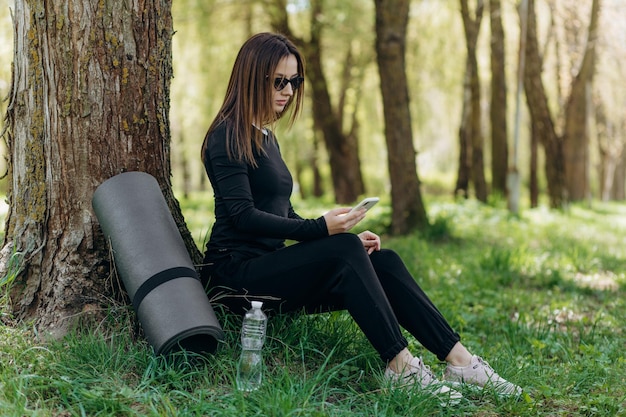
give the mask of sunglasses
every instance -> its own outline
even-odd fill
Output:
[[[297,90],[304,81],[304,77],[296,76],[290,79],[284,78],[274,78],[274,88],[278,91],[282,90],[288,85],[286,84],[291,84],[293,91]]]

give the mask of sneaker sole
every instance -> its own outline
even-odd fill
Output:
[[[484,387],[474,384],[456,381],[446,381],[445,382],[455,389],[460,391],[469,392],[476,394],[481,394],[485,391],[495,393],[498,397],[503,398],[520,398],[524,391],[518,392],[508,393],[502,392],[498,390],[492,385]]]
[[[422,393],[439,400],[439,404],[441,407],[454,406],[459,404],[464,398],[461,392],[452,389],[447,383],[443,383],[440,385],[450,388],[450,392],[444,393],[433,392],[432,389],[438,389],[432,386],[430,390],[428,387],[417,387],[413,384],[401,384],[396,381],[387,381],[391,384],[384,389],[398,389],[406,391],[415,390],[415,392]],[[457,392],[453,395],[451,392]]]

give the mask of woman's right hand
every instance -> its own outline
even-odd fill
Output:
[[[354,212],[350,212],[351,208],[347,207],[348,208],[339,208],[333,209],[324,214],[324,219],[325,219],[329,235],[347,232],[364,218],[366,213],[366,209],[359,210]]]

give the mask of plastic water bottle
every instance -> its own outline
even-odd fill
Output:
[[[252,307],[244,316],[241,334],[242,352],[238,363],[236,381],[238,389],[244,391],[254,391],[260,387],[263,376],[263,366],[262,349],[265,339],[267,317],[261,309],[263,303],[259,301],[252,301]]]

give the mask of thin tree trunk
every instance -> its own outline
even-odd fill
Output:
[[[565,185],[565,177],[562,139],[556,133],[548,105],[547,96],[542,80],[542,60],[538,46],[536,20],[536,14],[533,0],[528,0],[528,25],[524,81],[524,87],[534,132],[538,140],[544,148],[546,160],[545,168],[550,204],[551,208],[562,208],[567,202],[567,197]]]
[[[317,156],[319,153],[319,140],[316,134],[313,138],[313,151],[310,162],[313,173],[313,196],[317,197],[321,197],[324,193],[324,189],[322,177],[320,170],[319,163]]]
[[[622,135],[623,130],[615,129],[613,123],[609,121],[606,114],[605,107],[600,97],[597,97],[594,104],[598,152],[600,159],[599,164],[600,194],[602,201],[609,201],[615,199],[616,182],[620,182],[619,178],[620,166],[623,160],[624,146]],[[623,184],[623,179],[620,184]]]
[[[469,198],[469,189],[471,170],[471,157],[472,151],[470,134],[471,134],[470,124],[471,106],[471,91],[469,86],[470,80],[470,69],[469,61],[466,60],[466,69],[464,77],[462,106],[459,130],[459,155],[457,173],[457,178],[454,193],[455,197],[460,196],[465,199]]]
[[[531,127],[530,147],[529,182],[530,207],[534,208],[538,207],[539,203],[538,167],[538,156],[539,140],[538,138],[539,134],[534,124]]]
[[[491,130],[491,157],[492,187],[493,191],[505,196],[507,192],[508,152],[507,113],[507,93],[505,67],[505,36],[502,21],[501,0],[490,0],[491,54],[491,99],[490,108]]]
[[[477,52],[477,41],[483,14],[483,0],[477,0],[474,19],[471,17],[468,4],[468,0],[460,0],[461,4],[461,9],[466,37],[467,59],[468,63],[466,69],[469,74],[469,84],[471,109],[469,117],[469,137],[471,145],[471,151],[470,155],[471,161],[470,169],[471,179],[474,186],[477,199],[482,202],[486,202],[488,193],[484,172],[484,142],[481,124],[482,120],[480,85],[477,60],[476,56]]]
[[[595,48],[597,36],[600,0],[593,0],[592,5],[588,30],[588,37],[584,56],[579,70],[573,81],[570,95],[565,108],[564,147],[565,169],[566,184],[570,200],[577,201],[590,197],[589,176],[589,125],[590,91],[595,68]]]
[[[614,181],[612,185],[611,196],[612,200],[618,201],[622,201],[626,200],[626,151],[622,151],[621,157],[617,166],[616,165]]]

